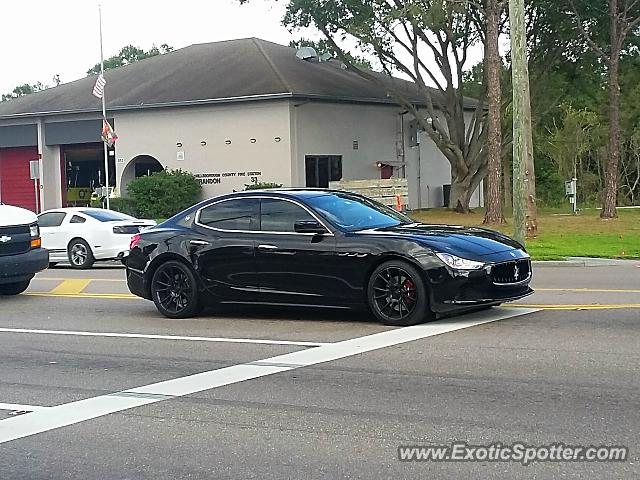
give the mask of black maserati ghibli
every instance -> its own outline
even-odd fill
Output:
[[[206,304],[235,303],[350,308],[366,308],[380,321],[388,325],[405,326],[432,319],[437,315],[490,307],[530,295],[531,263],[528,255],[520,244],[506,236],[486,229],[416,223],[408,217],[365,197],[348,192],[314,189],[289,189],[239,192],[206,200],[133,237],[129,256],[126,260],[128,286],[132,293],[154,302],[160,313],[172,319],[195,316]]]

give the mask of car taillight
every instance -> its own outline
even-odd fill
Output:
[[[134,234],[139,232],[140,228],[137,226],[114,226],[112,230],[114,234]]]
[[[139,242],[141,238],[141,236],[140,234],[136,234],[131,238],[130,245],[130,250],[134,249],[137,245]]]

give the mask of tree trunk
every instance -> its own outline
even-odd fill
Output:
[[[511,210],[513,205],[512,204],[512,190],[511,171],[512,167],[510,157],[506,156],[503,161],[502,167],[503,169],[504,196],[504,208],[507,210]]]
[[[473,193],[471,189],[471,177],[469,175],[463,179],[456,181],[456,179],[452,179],[450,194],[449,208],[459,213],[469,213],[470,209],[469,205],[471,197]]]
[[[487,124],[488,131],[487,146],[487,161],[488,165],[487,186],[487,193],[485,199],[486,210],[484,224],[496,225],[505,224],[502,206],[501,183],[501,159],[502,143],[501,120],[501,103],[502,99],[501,86],[501,65],[498,40],[499,34],[499,26],[502,8],[497,0],[488,0],[486,7],[485,70],[485,80],[487,84],[488,111]]]
[[[616,207],[618,184],[618,170],[620,154],[620,108],[619,63],[620,49],[616,47],[621,43],[618,37],[617,0],[610,0],[611,36],[611,51],[608,64],[609,115],[609,131],[608,158],[605,167],[605,182],[601,218],[608,219],[617,217]]]

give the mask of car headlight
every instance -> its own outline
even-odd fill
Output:
[[[40,236],[39,228],[38,224],[31,224],[30,227],[30,234],[31,238],[36,238]]]
[[[436,252],[436,256],[444,263],[450,267],[454,269],[463,270],[478,270],[484,267],[485,264],[482,262],[474,261],[466,259],[450,254],[446,253],[442,253]]]

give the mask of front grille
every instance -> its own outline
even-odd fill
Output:
[[[514,284],[525,281],[530,277],[531,271],[531,264],[529,258],[515,261],[498,264],[493,266],[491,272],[491,278],[494,284]]]
[[[8,243],[4,244],[0,243],[0,256],[14,255],[28,252],[30,249],[30,242],[15,242],[13,243]]]
[[[8,227],[0,227],[0,256],[13,255],[24,253],[30,250],[30,226],[10,226]]]
[[[0,237],[4,236],[8,236],[24,234],[30,234],[30,227],[27,225],[20,226],[16,226],[0,227]]]

